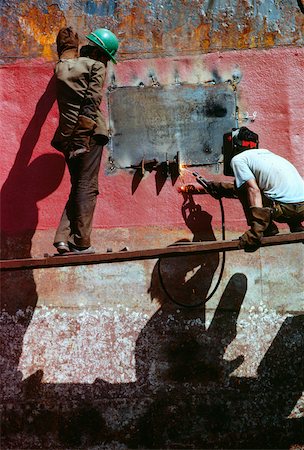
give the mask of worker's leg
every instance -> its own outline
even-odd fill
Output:
[[[71,216],[70,220],[71,224],[71,234],[69,241],[71,244],[81,248],[85,248],[91,246],[90,236],[91,236],[93,216],[95,208],[98,191],[98,177],[100,166],[102,151],[102,147],[92,142],[90,148],[90,152],[81,154],[78,157],[70,159],[68,164],[71,176],[71,183],[72,185],[69,209]]]
[[[91,245],[90,236],[91,236],[93,216],[96,204],[96,198],[98,194],[98,177],[102,152],[102,147],[97,145],[93,139],[90,148],[90,152],[81,154],[67,161],[71,179],[71,192],[55,236],[55,243],[60,241],[67,242],[74,246],[82,248],[86,248]]]
[[[304,228],[301,223],[304,219],[304,202],[295,204],[289,204],[274,202],[274,218],[277,222],[286,223],[288,224],[291,232],[297,232],[304,231]]]
[[[71,194],[70,193],[70,197],[64,209],[55,235],[54,242],[55,247],[60,249],[61,248],[63,249],[62,254],[64,251],[68,251],[68,247],[67,245],[69,238],[70,237],[72,233],[71,228],[71,223],[73,223],[73,215],[72,210],[70,206],[71,202],[70,200],[71,196]]]

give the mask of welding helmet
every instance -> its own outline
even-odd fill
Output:
[[[224,175],[230,176],[234,176],[232,169],[230,164],[233,157],[238,154],[246,150],[258,148],[259,139],[257,134],[253,132],[246,127],[241,127],[239,128],[233,128],[231,132],[224,134],[223,141],[224,170]]]
[[[114,33],[109,30],[103,28],[99,28],[89,34],[86,38],[94,44],[103,50],[103,51],[109,58],[114,64],[118,64],[115,58],[115,55],[118,49],[119,43],[117,38]]]

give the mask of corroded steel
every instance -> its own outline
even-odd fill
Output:
[[[9,260],[0,260],[0,269],[5,270],[14,270],[46,268],[95,264],[141,260],[152,259],[164,257],[173,257],[198,254],[203,253],[209,253],[221,251],[227,251],[240,250],[239,244],[239,240],[233,240],[231,241],[221,241],[197,243],[187,243],[183,245],[175,245],[165,248],[161,248],[132,251],[123,251],[115,253],[91,254],[60,256],[52,256],[48,255],[43,258],[32,258]],[[279,235],[272,237],[263,237],[261,243],[261,247],[303,242],[304,240],[304,232],[288,234]]]
[[[29,1],[7,0],[1,5],[2,29],[1,37],[2,47],[2,58],[39,57],[55,58],[55,36],[60,27],[69,24],[76,28],[83,38],[88,31],[103,26],[115,30],[121,42],[119,57],[123,59],[127,58],[171,55],[201,53],[231,49],[266,48],[284,45],[302,45],[304,20],[302,1],[286,2],[274,0],[261,1],[251,0],[232,0],[227,2],[180,0],[162,0],[158,1],[136,0],[131,2],[124,0],[106,2],[98,0],[93,0],[88,2],[71,0],[53,3],[42,0]]]

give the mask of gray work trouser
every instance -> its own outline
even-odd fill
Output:
[[[100,167],[102,152],[102,146],[96,144],[92,138],[89,152],[81,154],[74,158],[70,159],[66,158],[67,165],[70,173],[71,187],[71,191],[54,238],[54,243],[59,242],[70,243],[78,247],[89,247],[91,244],[90,236],[91,236],[93,216],[95,208],[98,191],[98,176]]]

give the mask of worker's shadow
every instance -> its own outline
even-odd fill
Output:
[[[153,318],[148,324],[139,339],[137,351],[140,361],[144,353],[144,348],[152,348],[148,355],[145,363],[137,368],[144,371],[150,385],[157,387],[157,382],[163,381],[163,389],[154,389],[152,402],[138,421],[130,448],[168,448],[168,442],[177,446],[173,448],[288,448],[303,444],[303,430],[304,424],[301,406],[293,418],[289,417],[302,394],[304,382],[304,315],[286,318],[258,368],[256,377],[237,377],[231,373],[242,361],[242,355],[232,361],[223,361],[224,347],[233,339],[238,306],[237,302],[241,301],[242,293],[237,294],[234,305],[230,303],[231,312],[221,311],[222,302],[229,300],[228,293],[232,288],[232,284],[224,295],[209,327],[205,332],[199,331],[198,317],[181,314],[181,324],[177,325],[174,312],[169,315],[162,309],[164,313],[162,320]],[[158,349],[157,355],[153,349],[153,345]],[[239,279],[236,274],[232,283]]]
[[[208,292],[213,289],[214,276],[219,264],[219,255],[216,251],[208,254],[159,259],[152,272],[151,283],[149,290],[152,300],[159,302],[160,308],[143,329],[137,341],[136,348],[136,370],[138,383],[148,386],[159,385],[171,382],[207,383],[223,380],[243,362],[242,357],[230,362],[224,361],[223,356],[228,345],[232,342],[236,335],[236,324],[240,309],[247,290],[247,279],[244,274],[238,273],[231,277],[222,295],[212,320],[207,329],[205,321],[205,304],[208,299]],[[182,209],[182,213],[186,223],[192,232],[194,241],[205,241],[216,240],[211,225],[211,216],[193,201],[192,195],[185,199]]]
[[[241,273],[234,274],[228,282],[214,312],[210,312],[210,323],[206,323],[205,305],[219,260],[217,252],[206,255],[187,256],[176,258],[162,258],[154,268],[149,291],[152,299],[157,301],[161,306],[144,327],[137,339],[135,353],[137,383],[142,392],[151,392],[154,399],[136,425],[130,447],[167,448],[168,443],[174,443],[180,448],[265,448],[286,448],[291,443],[300,442],[303,422],[287,419],[300,396],[303,388],[304,366],[304,321],[304,316],[290,317],[284,323],[258,368],[256,378],[241,378],[232,374],[244,362],[244,356],[240,354],[230,361],[224,357],[227,348],[236,337],[238,316],[247,290],[247,277]],[[183,216],[196,241],[215,240],[211,225],[211,217],[205,212],[189,197],[183,205]]]
[[[65,164],[63,157],[59,154],[46,153],[32,160],[33,151],[39,138],[42,127],[55,100],[55,91],[54,76],[49,82],[45,91],[36,105],[35,112],[24,133],[12,167],[1,191],[1,259],[31,258],[32,239],[38,223],[38,202],[52,193],[59,185],[63,177]],[[24,334],[31,320],[37,300],[36,284],[31,270],[1,272],[1,308],[2,314],[1,341],[5,364],[1,371],[1,377],[6,389],[12,390],[12,383],[19,385],[22,373],[18,371],[18,362],[21,354]]]
[[[41,384],[41,380],[33,380],[32,387],[37,393],[31,397],[33,407],[32,422],[29,428],[26,408],[11,410],[6,428],[13,437],[16,431],[29,434],[41,448],[49,445],[50,434],[56,436],[54,446],[69,448],[87,448],[98,445],[115,448],[288,448],[301,441],[303,428],[300,421],[287,418],[303,391],[304,337],[303,315],[286,319],[260,364],[255,378],[237,377],[233,373],[244,361],[241,353],[230,361],[225,358],[226,347],[235,339],[238,316],[247,288],[247,280],[244,274],[235,274],[229,280],[209,323],[205,316],[205,302],[219,261],[218,254],[204,258],[202,254],[197,257],[163,258],[161,265],[164,290],[160,282],[158,266],[154,267],[149,290],[152,300],[156,300],[160,307],[140,332],[135,347],[136,382],[111,384],[99,378],[92,384],[71,383],[61,384]],[[210,216],[199,208],[190,197],[183,205],[183,214],[197,240],[214,240]],[[24,387],[31,391],[29,381]],[[190,307],[200,300],[200,306]],[[175,300],[186,305],[180,307]],[[44,390],[44,398],[38,391]],[[258,347],[257,358],[261,354]]]
[[[229,280],[209,326],[206,326],[205,313],[205,303],[214,275],[219,263],[218,252],[207,255],[187,256],[176,258],[164,258],[157,263],[153,271],[149,291],[152,301],[157,301],[160,307],[141,331],[136,342],[135,355],[136,383],[110,384],[101,379],[96,379],[92,387],[92,398],[117,398],[128,399],[130,410],[134,411],[135,421],[119,431],[122,441],[129,448],[166,448],[165,441],[159,441],[159,446],[155,447],[158,430],[150,428],[155,410],[159,406],[162,415],[160,419],[170,425],[170,415],[161,399],[167,398],[173,390],[184,389],[184,394],[188,396],[189,390],[214,384],[224,386],[230,375],[243,361],[242,355],[232,361],[224,360],[224,354],[226,349],[236,336],[236,326],[239,313],[247,288],[247,280],[244,274],[236,274]],[[111,434],[104,425],[102,409],[82,404],[77,412],[64,418],[60,431],[60,437],[66,446],[80,445],[84,436],[88,431],[87,416],[93,416],[99,423],[99,442],[111,438]],[[200,208],[191,197],[185,199],[182,212],[195,240],[216,240],[211,225],[211,216]],[[141,409],[141,399],[152,397],[155,401],[145,415]],[[170,403],[174,410],[178,403],[170,397]],[[98,443],[90,430],[91,444]],[[118,438],[112,435],[113,440]]]

